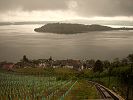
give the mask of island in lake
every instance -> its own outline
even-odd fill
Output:
[[[120,28],[114,28],[106,26],[104,26],[96,24],[89,25],[79,24],[64,23],[49,23],[39,28],[35,28],[34,31],[37,32],[46,32],[50,33],[65,34],[71,34],[82,33],[92,31],[104,31],[119,30],[133,30],[133,28],[128,28],[124,27]]]

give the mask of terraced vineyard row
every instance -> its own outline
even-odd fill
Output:
[[[53,100],[51,99],[56,100],[62,98],[62,97],[70,88],[75,82],[76,81],[58,81],[57,82],[56,77],[41,77],[33,76],[27,75],[29,76],[23,75],[16,75],[10,74],[0,73],[0,100],[44,100],[48,99]]]

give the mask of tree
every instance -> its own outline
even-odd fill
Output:
[[[128,59],[127,58],[123,58],[121,61],[121,65],[124,66],[126,66],[128,63]]]
[[[110,66],[110,62],[108,60],[104,60],[106,61],[103,61],[103,64],[104,68],[108,69]]]
[[[27,57],[26,56],[25,54],[23,57],[23,62],[28,62],[29,61]]]
[[[119,58],[115,58],[113,62],[113,67],[119,67],[120,66],[120,62]]]
[[[129,62],[130,64],[131,62],[131,69],[129,74],[126,74],[126,76],[127,82],[126,80],[127,84],[127,88],[126,95],[126,100],[130,99],[129,98],[129,90],[131,86],[132,82],[133,84],[132,80],[133,76],[132,76],[133,62],[133,54],[129,54],[127,58],[128,58]]]
[[[110,84],[110,77],[112,72],[112,68],[113,69],[111,65],[108,67],[108,88]]]
[[[128,57],[127,57],[129,61],[133,63],[133,54],[129,54]]]
[[[95,64],[93,70],[95,72],[102,72],[103,70],[103,65],[102,61],[98,60],[95,62]]]
[[[52,56],[50,56],[49,61],[52,61]]]
[[[91,59],[92,60],[87,60],[86,62],[86,66],[89,68],[93,68],[95,64],[95,60]]]

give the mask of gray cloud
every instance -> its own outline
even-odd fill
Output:
[[[23,8],[21,9],[30,11],[34,10],[55,10],[62,9],[60,10],[66,9],[68,8],[67,4],[68,0],[0,0],[0,11],[3,11],[14,10],[18,8]]]
[[[133,0],[83,0],[85,1],[81,0],[77,0],[78,6],[78,8],[76,9],[80,15],[91,16],[133,16]]]
[[[0,12],[8,11],[9,10],[14,10],[22,6],[23,10],[31,11],[36,10],[69,10],[67,9],[71,10],[68,5],[69,5],[70,2],[68,1],[73,1],[77,2],[77,6],[74,10],[73,8],[72,11],[75,11],[78,15],[87,17],[94,16],[133,16],[133,0],[0,0]]]

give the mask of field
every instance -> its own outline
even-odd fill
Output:
[[[81,81],[78,81],[72,89],[65,98],[65,100],[79,100],[92,99],[96,99],[100,98],[99,93],[98,91],[97,93],[95,86],[91,84],[90,85],[87,81],[83,80],[79,80]]]
[[[62,80],[58,80],[56,76],[50,76],[32,75],[24,75],[26,74],[21,75],[17,73],[11,72],[13,73],[5,72],[0,72],[0,100],[60,100],[74,100],[74,97],[76,100],[89,99],[95,98],[98,99],[99,97],[98,93],[96,92],[96,88],[92,85],[87,82],[88,81],[82,80]]]

